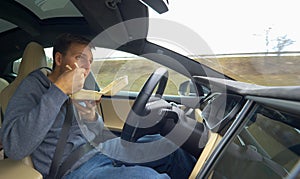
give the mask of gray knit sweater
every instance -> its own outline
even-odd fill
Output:
[[[10,158],[18,160],[30,155],[35,167],[45,178],[48,174],[59,136],[66,114],[66,107],[63,105],[68,98],[60,89],[53,85],[44,73],[40,70],[36,70],[26,77],[19,86],[9,103],[4,118],[2,129],[2,141],[6,155]],[[84,120],[83,125],[79,127],[76,118],[73,119],[64,153],[63,159],[74,150],[80,146],[91,140],[103,130],[103,122],[100,115],[97,122],[88,122]],[[76,164],[77,166],[91,157],[97,151],[93,150],[87,154]]]

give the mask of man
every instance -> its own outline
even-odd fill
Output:
[[[8,157],[14,159],[21,159],[29,155],[31,156],[34,166],[45,177],[49,176],[50,168],[55,151],[66,115],[66,102],[70,95],[82,89],[86,78],[90,71],[91,64],[93,61],[92,49],[95,48],[90,44],[88,40],[80,36],[69,34],[63,34],[57,38],[54,45],[53,54],[54,63],[52,72],[50,73],[40,69],[33,72],[25,78],[18,88],[8,104],[7,111],[15,111],[13,112],[7,112],[4,117],[2,136],[4,149]],[[177,162],[184,167],[179,167],[175,167],[170,160],[175,159],[181,160],[184,154],[179,152],[170,157],[149,165],[157,169],[157,171],[149,167],[138,165],[128,165],[122,164],[115,165],[115,160],[94,149],[88,152],[75,163],[63,178],[100,178],[104,177],[109,178],[166,178],[170,177],[165,173],[169,173],[171,177],[175,176],[174,171],[178,172],[179,177],[187,177],[192,168],[195,161],[192,157],[186,159],[187,166],[183,165],[182,162]],[[74,116],[69,130],[61,161],[63,161],[74,151],[79,147],[94,139],[96,136],[100,136],[103,129],[103,123],[102,119],[96,112],[96,106],[95,102],[85,101],[83,105],[73,101],[80,117],[81,127]],[[182,168],[182,171],[177,171]]]

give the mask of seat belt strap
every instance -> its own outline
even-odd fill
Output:
[[[59,169],[57,176],[57,178],[62,178],[66,172],[68,172],[75,163],[84,155],[88,152],[95,148],[88,142],[86,144],[82,145],[73,151],[66,159],[62,164]]]
[[[66,105],[66,115],[62,128],[60,135],[60,137],[58,140],[53,158],[50,169],[49,174],[47,178],[52,179],[56,178],[58,173],[59,165],[61,164],[61,160],[64,152],[65,146],[67,139],[70,127],[71,127],[73,116],[74,118],[74,107],[70,98],[68,98],[64,105]]]

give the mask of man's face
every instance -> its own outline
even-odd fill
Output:
[[[77,64],[79,68],[83,68],[86,70],[84,74],[86,78],[90,71],[91,64],[93,61],[93,56],[90,47],[84,44],[73,43],[69,48],[66,53],[65,55],[62,55],[61,72],[62,73],[67,70],[68,70],[67,65],[71,67],[73,69],[77,68],[76,64]]]

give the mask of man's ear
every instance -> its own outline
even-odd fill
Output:
[[[62,62],[62,54],[60,52],[56,52],[55,55],[55,60],[56,66],[61,66]]]

